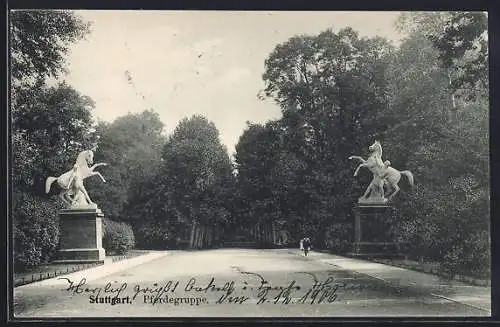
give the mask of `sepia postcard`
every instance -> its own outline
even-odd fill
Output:
[[[68,318],[110,318],[251,317],[306,318],[491,317],[490,199],[488,14],[480,11],[220,11],[142,10],[9,10],[11,149],[11,319]]]

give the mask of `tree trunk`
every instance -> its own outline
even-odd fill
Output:
[[[191,232],[189,246],[190,248],[194,247],[195,233],[196,223],[194,222],[191,227]]]
[[[207,246],[207,226],[203,225],[202,230],[202,239],[201,246],[202,248],[206,248]]]
[[[268,223],[268,244],[272,244],[273,242],[272,224],[273,223]]]
[[[198,225],[197,232],[196,247],[198,250],[201,246],[202,232],[202,225]]]
[[[447,117],[449,121],[451,120],[456,112],[457,109],[455,96],[454,93],[455,93],[453,89],[452,90],[452,86],[451,73],[449,68],[448,70],[448,80],[450,89],[451,97],[452,110],[447,112],[448,117]]]
[[[276,244],[277,242],[277,238],[276,227],[274,223],[272,225],[273,242],[273,244]]]
[[[272,227],[272,223],[268,223],[268,244],[272,244],[273,238]]]
[[[206,248],[207,246],[207,226],[205,225],[202,226],[202,231],[201,246],[202,248]]]
[[[209,232],[208,237],[209,243],[209,247],[212,247],[213,245],[213,236],[214,228],[212,227],[210,227],[208,231]]]
[[[193,238],[190,246],[192,247],[190,248],[195,248],[196,246],[196,240],[197,228],[195,223],[192,228],[193,232]]]
[[[262,239],[263,244],[266,244],[267,242],[267,226],[265,222],[262,226],[262,230],[263,240]]]
[[[199,229],[200,231],[198,224],[196,224],[195,229],[194,245],[193,243],[194,248],[198,248],[199,246]]]

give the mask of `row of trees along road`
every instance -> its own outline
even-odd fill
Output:
[[[411,190],[403,179],[402,190],[395,201],[396,213],[392,218],[394,231],[408,246],[407,253],[422,260],[441,261],[447,271],[483,275],[489,272],[489,202],[487,62],[486,17],[484,13],[404,13],[396,26],[406,36],[397,47],[381,37],[364,38],[351,28],[324,31],[316,35],[298,35],[275,47],[264,63],[264,88],[258,96],[274,99],[283,112],[280,119],[261,124],[249,123],[238,142],[233,163],[221,142],[215,125],[200,115],[181,120],[171,135],[165,135],[163,124],[154,110],[122,116],[110,123],[92,122],[93,102],[65,84],[47,88],[44,80],[64,70],[63,61],[56,55],[53,60],[38,60],[32,40],[47,39],[42,51],[64,55],[69,44],[84,36],[90,27],[69,12],[17,12],[13,17],[12,33],[16,35],[13,54],[23,58],[13,62],[13,78],[16,82],[12,105],[14,170],[13,174],[16,263],[32,265],[49,258],[57,242],[57,202],[41,194],[43,178],[68,170],[76,153],[99,139],[96,160],[110,163],[103,171],[108,183],[90,179],[86,182],[94,199],[110,219],[132,227],[137,247],[170,248],[184,246],[202,248],[216,246],[229,234],[242,226],[254,238],[266,244],[273,241],[273,230],[288,230],[295,240],[307,234],[311,236],[315,245],[339,252],[346,251],[352,239],[352,206],[369,182],[370,174],[363,170],[358,178],[353,177],[354,164],[346,159],[353,154],[366,155],[368,145],[377,137],[384,145],[384,156],[397,170],[410,169],[416,176],[416,186]],[[50,29],[61,21],[69,25],[64,29]],[[26,24],[42,25],[39,29],[28,29]]]

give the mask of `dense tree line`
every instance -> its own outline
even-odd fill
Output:
[[[17,12],[12,16],[13,50],[13,91],[12,106],[13,178],[16,261],[20,266],[35,265],[50,258],[57,246],[57,210],[61,204],[43,194],[43,178],[67,171],[78,152],[98,143],[95,161],[109,163],[102,171],[108,183],[90,179],[86,183],[91,195],[108,217],[106,245],[124,251],[132,245],[147,248],[216,247],[229,235],[239,232],[268,245],[276,241],[274,231],[287,230],[294,241],[308,234],[316,246],[340,252],[349,251],[352,238],[353,205],[371,180],[370,172],[362,171],[357,179],[352,176],[355,167],[347,158],[352,154],[367,155],[367,147],[377,137],[384,147],[384,156],[397,170],[409,169],[415,174],[416,187],[411,189],[401,181],[402,190],[394,201],[393,228],[409,254],[422,260],[439,260],[450,272],[487,273],[489,265],[488,66],[487,60],[486,19],[484,13],[408,13],[402,15],[396,24],[405,37],[397,47],[381,37],[364,38],[351,28],[323,31],[316,35],[298,35],[275,47],[264,63],[262,96],[273,99],[283,112],[280,119],[261,124],[249,123],[239,140],[233,163],[221,141],[215,125],[202,116],[188,117],[180,121],[171,135],[167,135],[155,109],[123,116],[110,123],[94,122],[92,118],[93,102],[64,83],[51,87],[46,86],[45,79],[64,71],[63,59],[69,45],[87,34],[90,26],[69,12]],[[32,45],[37,43],[46,54],[42,61]],[[55,29],[56,24],[63,24],[65,28]]]
[[[49,259],[56,250],[58,242],[58,220],[57,213],[62,205],[52,198],[44,197],[44,183],[47,176],[67,171],[71,166],[75,156],[81,148],[88,147],[94,140],[92,130],[92,112],[94,104],[91,100],[64,83],[49,87],[45,82],[49,77],[56,78],[64,71],[64,57],[72,43],[81,39],[89,32],[89,25],[70,12],[58,11],[11,11],[10,16],[11,80],[11,96],[10,109],[12,126],[11,130],[12,150],[12,211],[14,242],[14,260],[18,269],[36,265]]]
[[[277,46],[266,61],[263,78],[266,84],[263,94],[274,99],[282,109],[283,119],[263,125],[250,125],[238,143],[236,160],[239,168],[242,197],[251,207],[247,212],[261,209],[268,216],[272,216],[297,239],[307,234],[312,236],[316,245],[329,247],[338,251],[348,251],[352,236],[352,204],[370,181],[370,174],[366,170],[358,180],[352,177],[354,167],[346,159],[353,154],[367,152],[366,147],[376,139],[381,140],[384,147],[384,159],[389,159],[395,168],[414,171],[417,185],[413,190],[402,184],[403,189],[394,203],[396,214],[392,218],[394,231],[401,241],[407,244],[407,253],[418,259],[444,261],[443,267],[450,272],[487,273],[489,265],[489,201],[487,63],[484,13],[416,13],[403,15],[397,24],[407,35],[397,48],[380,38],[361,38],[350,27],[339,31],[326,30],[315,36],[296,36]]]

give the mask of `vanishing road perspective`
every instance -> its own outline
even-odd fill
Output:
[[[377,316],[381,317],[408,316],[490,316],[490,288],[467,285],[455,281],[443,280],[435,276],[372,262],[312,251],[306,258],[298,249],[225,249],[201,251],[153,251],[145,255],[18,287],[14,289],[14,314],[16,318],[117,317],[350,317]]]

